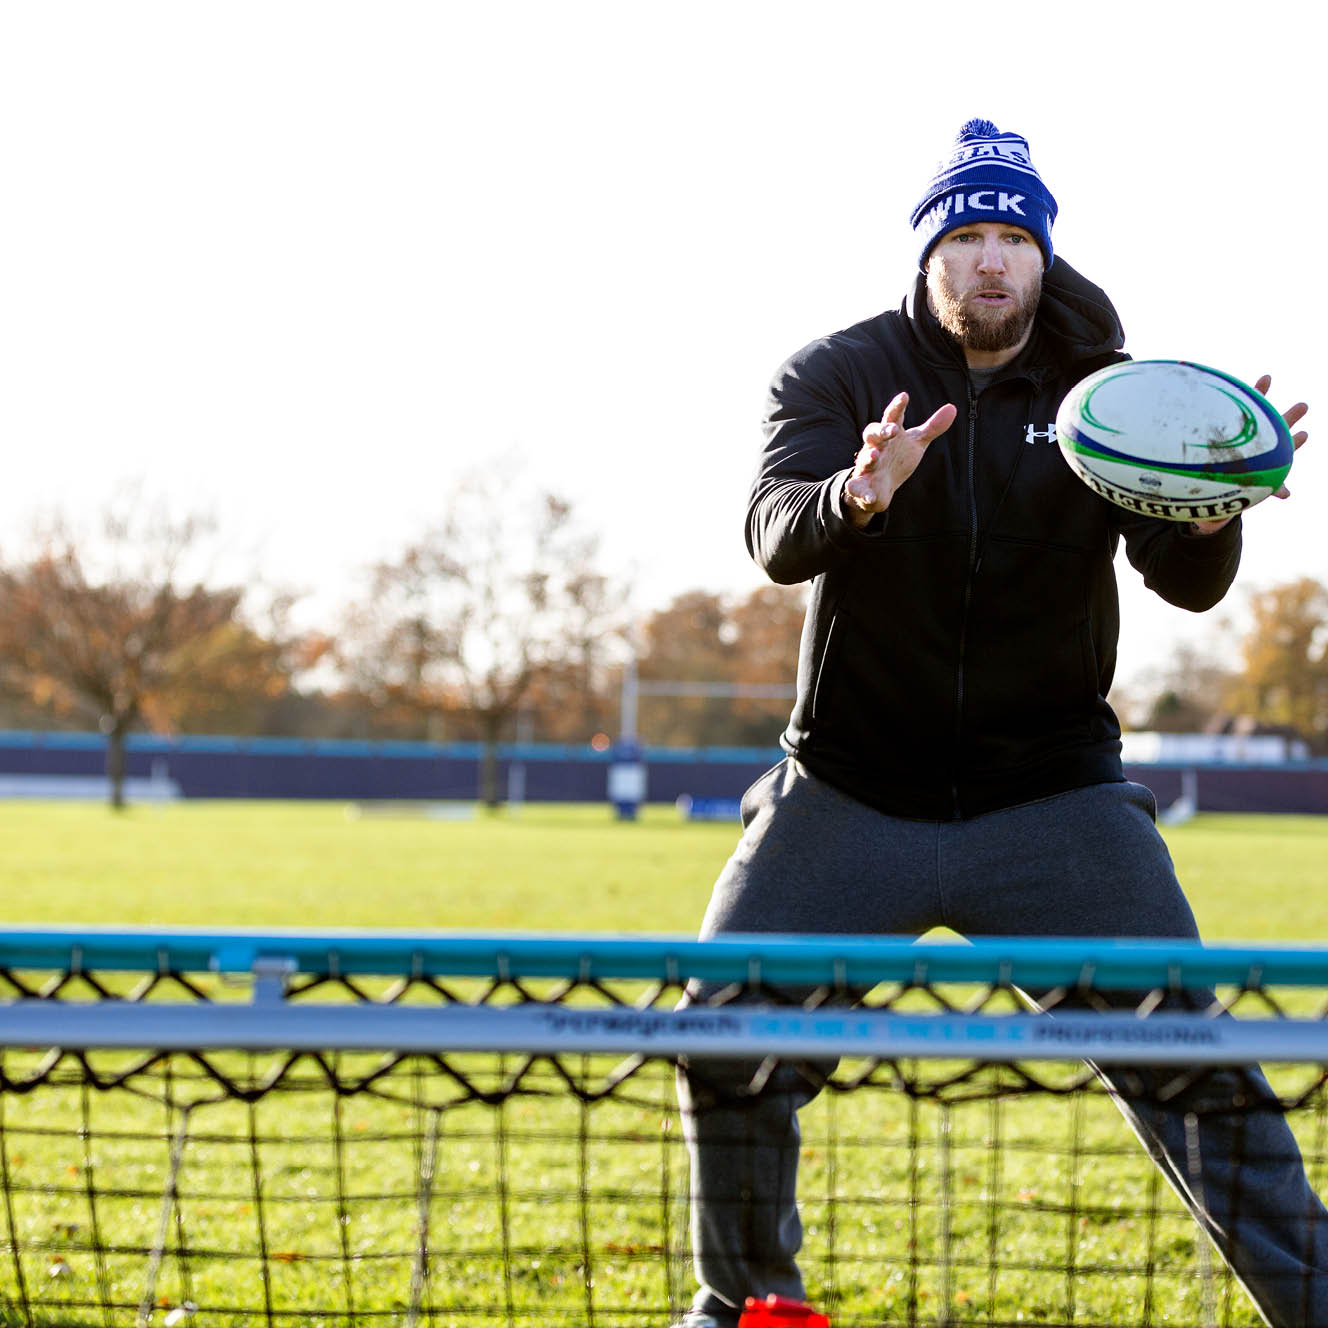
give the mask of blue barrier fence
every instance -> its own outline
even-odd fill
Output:
[[[482,750],[479,744],[441,744],[183,736],[172,739],[136,734],[126,742],[126,774],[136,780],[169,779],[185,798],[258,798],[357,800],[473,800],[478,796]],[[783,755],[775,749],[659,749],[647,753],[648,797],[651,802],[675,802],[679,797],[734,798]],[[524,766],[524,798],[529,801],[605,801],[612,754],[583,746],[508,744],[499,748],[499,789],[505,790],[512,765]],[[0,732],[0,776],[95,777],[105,773],[105,740],[94,734]]]
[[[474,800],[478,794],[482,748],[477,744],[442,744],[186,736],[175,738],[135,735],[127,741],[127,775],[135,780],[168,780],[184,798],[246,798],[350,800]],[[1151,787],[1163,808],[1180,798],[1185,772],[1196,771],[1199,810],[1328,813],[1328,760],[1275,765],[1169,764],[1127,766],[1127,777]],[[683,796],[697,800],[734,800],[784,754],[775,748],[645,749],[648,802],[673,803]],[[529,801],[605,801],[612,754],[581,746],[508,744],[499,749],[500,789],[506,789],[509,769],[518,762],[524,767],[524,798]],[[95,778],[105,774],[105,740],[96,734],[48,732],[0,732],[0,779]]]

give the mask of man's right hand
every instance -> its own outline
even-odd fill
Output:
[[[930,443],[949,428],[957,416],[957,406],[947,403],[922,424],[908,430],[902,427],[909,396],[901,391],[888,405],[880,422],[871,424],[863,431],[863,445],[857,456],[854,471],[843,488],[843,504],[846,514],[855,527],[865,527],[874,514],[887,510],[896,491],[913,473]]]

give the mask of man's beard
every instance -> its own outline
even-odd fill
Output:
[[[999,289],[1014,297],[1014,304],[997,309],[988,309],[971,304],[940,282],[928,286],[929,305],[942,328],[952,336],[966,349],[985,352],[999,352],[1017,346],[1025,336],[1036,314],[1041,292],[1041,276],[1022,296],[1013,288],[1004,284],[992,284],[981,289]]]

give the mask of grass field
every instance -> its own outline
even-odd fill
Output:
[[[484,815],[456,823],[407,817],[348,818],[345,805],[235,802],[133,808],[119,815],[97,805],[0,803],[0,833],[5,871],[0,916],[14,921],[151,925],[457,928],[693,934],[715,878],[736,841],[735,825],[684,822],[672,808],[648,807],[637,823],[619,823],[602,806],[530,806],[518,816]],[[1292,816],[1205,816],[1165,834],[1205,937],[1214,940],[1328,941],[1328,819]]]
[[[253,1104],[223,1100],[193,1112],[170,1248],[155,1286],[155,1324],[187,1300],[205,1307],[182,1324],[345,1323],[347,1306],[371,1322],[405,1323],[416,1243],[422,1158],[436,1148],[426,1322],[450,1328],[520,1324],[661,1328],[688,1294],[685,1166],[666,1072],[645,1075],[617,1100],[586,1109],[567,1093],[435,1112],[437,1086],[405,1066],[375,1095],[338,1096],[309,1086]],[[379,816],[349,819],[342,804],[182,804],[115,814],[97,806],[0,803],[6,922],[693,933],[737,827],[683,823],[672,809],[649,809],[638,824],[615,823],[603,807],[525,807],[520,814],[447,821]],[[963,1323],[1200,1323],[1202,1251],[1192,1226],[1101,1098],[938,1107],[874,1089],[844,1096],[824,1094],[805,1113],[801,1188],[809,1291],[844,1325]],[[1,1100],[0,1148],[12,1197],[0,1215],[0,1322],[21,1324],[19,1282],[44,1306],[30,1321],[46,1325],[132,1324],[159,1215],[170,1140],[193,1084],[189,1065],[175,1065],[169,1084],[145,1074],[142,1100],[59,1085]],[[1328,941],[1328,820],[1288,817],[1204,817],[1166,834],[1206,937],[1210,940]],[[1324,1119],[1308,1115],[1298,1128],[1322,1183]],[[1257,1325],[1255,1312],[1228,1286],[1224,1324]],[[245,1058],[226,1063],[239,1079],[261,1077],[270,1067]],[[368,1067],[348,1057],[341,1071],[351,1079]]]

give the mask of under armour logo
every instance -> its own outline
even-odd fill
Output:
[[[1049,423],[1046,431],[1038,431],[1031,421],[1027,426],[1025,438],[1026,443],[1032,445],[1039,439],[1044,439],[1050,442],[1055,442],[1057,437],[1055,421]]]

